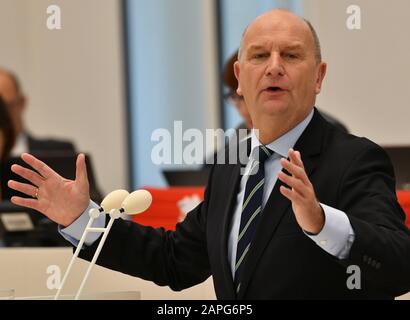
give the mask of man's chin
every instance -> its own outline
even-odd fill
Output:
[[[265,102],[262,106],[263,113],[267,116],[272,115],[270,116],[280,115],[286,113],[289,109],[289,105],[287,102],[281,101],[267,101],[269,102]]]

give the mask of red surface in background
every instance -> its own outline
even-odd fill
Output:
[[[174,187],[170,188],[143,188],[150,192],[153,198],[151,207],[145,212],[134,216],[133,221],[137,222],[142,225],[151,226],[156,228],[163,227],[168,230],[174,230],[181,213],[178,207],[177,202],[187,196],[198,195],[203,201],[204,187]]]
[[[406,224],[410,229],[410,191],[406,191],[408,190],[404,191],[397,191],[397,195],[399,202],[406,214]]]
[[[174,187],[172,188],[144,188],[152,194],[153,200],[151,207],[145,212],[139,215],[135,215],[133,220],[143,225],[155,227],[163,227],[168,230],[174,230],[180,215],[180,211],[178,207],[177,202],[187,196],[197,195],[203,200],[204,188],[200,187],[193,187],[179,188]],[[410,229],[410,191],[397,191],[397,195],[399,202],[406,214],[406,224]]]

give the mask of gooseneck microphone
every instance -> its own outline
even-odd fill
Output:
[[[54,301],[58,299],[65,284],[74,262],[83,246],[89,232],[99,232],[103,234],[92,260],[89,265],[75,298],[75,300],[78,300],[92,269],[96,262],[112,226],[116,219],[121,218],[125,218],[129,215],[133,215],[141,213],[148,209],[152,202],[152,196],[147,190],[139,190],[135,191],[130,194],[125,190],[115,190],[107,195],[102,202],[99,208],[94,208],[89,210],[89,216],[90,218],[79,243],[66,271],[61,284],[54,298]],[[108,212],[110,219],[105,228],[98,228],[92,227],[93,222],[102,214],[107,214]]]

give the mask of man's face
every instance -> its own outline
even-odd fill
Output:
[[[243,95],[254,125],[257,129],[260,123],[269,117],[283,117],[292,122],[300,121],[308,115],[314,105],[316,96],[320,91],[322,82],[327,66],[323,63],[318,63],[315,56],[315,49],[313,36],[307,24],[299,18],[289,13],[280,11],[274,11],[258,18],[254,23],[250,25],[243,39],[241,57],[235,65],[235,72],[238,78],[239,84],[237,91],[239,95]]]
[[[0,96],[2,97],[6,104],[15,129],[18,134],[23,130],[23,114],[25,107],[25,101],[24,97],[19,94],[13,82],[8,75],[4,72],[0,71]]]

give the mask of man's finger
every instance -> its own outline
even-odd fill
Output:
[[[85,159],[85,155],[81,153],[81,154],[78,155],[76,163],[76,181],[80,183],[81,184],[88,184],[88,177],[87,172]]]
[[[14,196],[14,197],[11,198],[11,202],[17,205],[30,208],[40,212],[42,211],[39,208],[39,201],[35,199],[28,199]]]
[[[301,157],[300,152],[296,151],[295,151],[292,149],[290,149],[288,154],[291,161],[298,166],[304,168],[304,165],[301,159]]]
[[[23,153],[21,156],[22,159],[39,173],[42,177],[47,178],[48,178],[54,175],[58,175],[58,174],[43,162],[31,155],[27,153]]]
[[[288,199],[293,203],[301,203],[302,201],[302,196],[295,191],[288,188],[284,186],[280,186],[280,191],[284,197],[285,196]]]
[[[8,186],[13,189],[32,197],[34,197],[38,191],[38,188],[33,186],[29,184],[22,183],[15,181],[12,180],[8,181]]]
[[[288,171],[291,174],[297,178],[302,180],[306,185],[308,181],[308,178],[303,168],[293,163],[286,159],[282,159],[281,161],[282,167]]]
[[[304,198],[307,190],[307,187],[301,180],[294,177],[288,175],[282,171],[280,171],[278,175],[278,177],[280,180],[291,188],[295,190]]]
[[[15,173],[39,187],[44,180],[44,178],[34,171],[15,164],[16,165],[12,165],[11,170]]]

